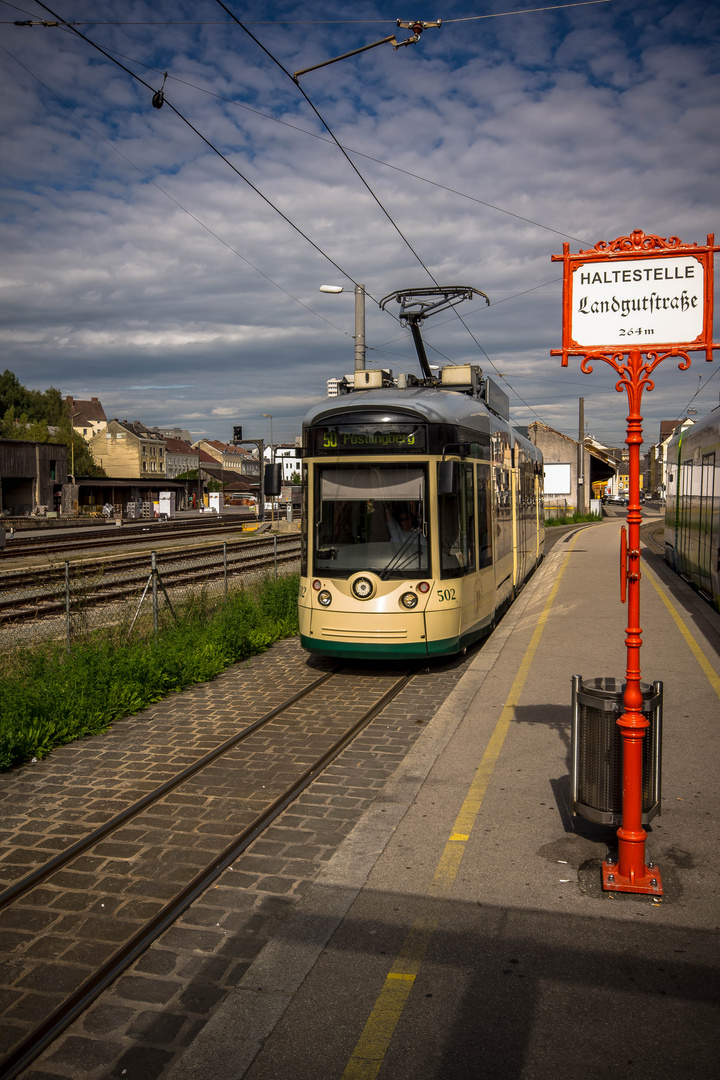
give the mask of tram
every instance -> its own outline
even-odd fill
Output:
[[[677,432],[668,446],[665,527],[665,561],[689,582],[720,612],[720,405],[691,427]]]
[[[434,374],[420,352],[423,379],[380,370],[359,370],[337,398],[329,398],[312,408],[303,422],[303,469],[305,490],[299,617],[301,646],[312,653],[338,658],[408,659],[450,656],[487,634],[540,561],[543,551],[542,454],[510,424],[508,396],[474,364],[449,365]]]

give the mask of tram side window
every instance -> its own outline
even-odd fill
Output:
[[[308,488],[308,468],[307,464],[303,464],[302,469],[302,483],[305,496],[302,500],[301,509],[301,551],[300,570],[301,576],[306,576],[308,571],[307,531],[308,517],[308,500],[307,496]]]
[[[486,567],[492,564],[492,537],[491,500],[489,487],[490,483],[490,466],[480,465],[477,468],[477,502],[478,524],[478,564],[480,568]]]
[[[495,517],[495,558],[498,560],[512,553],[512,515],[510,481],[510,475],[508,470],[496,468],[494,471],[496,508]]]
[[[460,463],[457,466],[457,490],[448,495],[441,496],[439,502],[440,564],[441,577],[446,578],[460,576],[475,571],[475,523],[473,469],[472,464]]]

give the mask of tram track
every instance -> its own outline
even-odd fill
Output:
[[[10,1080],[20,1074],[222,874],[267,828],[322,773],[413,679],[415,671],[381,677],[335,668],[312,681],[92,831],[5,889],[0,895],[0,911],[7,912],[30,901],[35,891],[49,893],[55,875],[72,874],[72,865],[88,861],[110,837],[127,835],[127,825],[134,823],[136,832],[143,830],[142,815],[190,784],[186,797],[191,799],[194,781],[221,763],[225,772],[224,788],[233,790],[233,818],[238,827],[225,846],[216,852],[168,898],[168,883],[177,883],[175,859],[167,862],[168,878],[147,886],[158,856],[151,843],[147,856],[149,866],[141,867],[137,852],[130,858],[145,895],[153,900],[156,912],[138,926],[125,921],[126,937],[101,965],[86,973],[80,984],[23,1037],[0,1065],[0,1080]],[[274,780],[273,758],[284,751],[291,732],[295,747],[293,773],[281,788]],[[263,773],[258,774],[257,749],[243,753],[243,744],[248,744],[262,736]],[[269,795],[257,810],[258,779],[266,779]],[[317,742],[319,728],[323,743],[309,761],[307,747]],[[183,810],[183,802],[164,808],[167,814]],[[219,777],[205,776],[205,781],[214,789]],[[173,847],[177,827],[168,834],[167,843]],[[280,726],[272,727],[284,714],[289,714]],[[314,699],[313,709],[308,709],[308,699]],[[194,858],[186,856],[189,869]],[[46,894],[40,902],[49,902]]]

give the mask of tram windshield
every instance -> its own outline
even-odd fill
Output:
[[[360,570],[371,570],[388,579],[429,575],[430,566],[425,507],[426,477],[425,468],[414,465],[376,465],[318,466],[316,476],[314,572],[345,578]]]

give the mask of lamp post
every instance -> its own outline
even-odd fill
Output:
[[[273,460],[274,450],[273,427],[273,414],[262,414],[264,418],[268,418],[270,421],[270,446],[271,464]]]
[[[71,460],[71,471],[70,473],[73,485],[75,485],[74,451],[74,418],[76,415],[80,415],[81,410],[74,411],[70,410],[70,438]]]
[[[356,284],[354,288],[355,298],[355,371],[365,370],[366,362],[365,331],[365,284]],[[343,286],[321,285],[319,291],[325,293],[337,294],[346,291]]]

